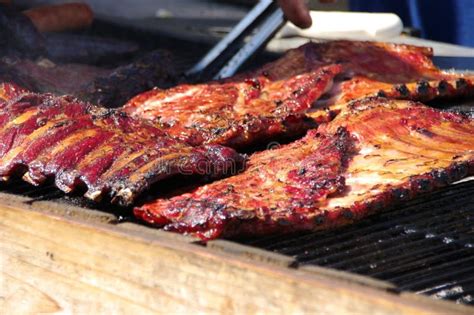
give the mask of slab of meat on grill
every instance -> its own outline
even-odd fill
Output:
[[[467,76],[461,76],[451,79],[434,80],[428,81],[423,80],[404,84],[393,84],[377,81],[361,76],[356,76],[346,81],[336,82],[328,93],[322,98],[316,101],[312,108],[307,114],[310,117],[317,119],[320,117],[326,117],[326,112],[330,111],[334,113],[338,113],[347,109],[348,102],[366,97],[376,96],[404,100],[412,100],[425,102],[435,100],[442,100],[466,98],[474,96],[474,81]]]
[[[172,135],[193,145],[204,143],[219,143],[239,148],[247,146],[256,141],[273,139],[279,135],[296,136],[312,126],[310,117],[317,122],[326,121],[332,112],[341,111],[349,100],[372,95],[383,95],[392,98],[427,101],[436,98],[447,98],[474,94],[474,86],[469,77],[440,71],[432,62],[432,49],[413,46],[371,42],[333,41],[324,43],[310,43],[289,51],[281,58],[254,71],[244,73],[218,82],[196,85],[183,85],[167,90],[156,89],[137,96],[126,104],[125,111],[134,117],[145,118],[168,130]]]
[[[331,65],[281,80],[271,80],[264,76],[255,77],[236,82],[226,81],[195,85],[182,85],[166,90],[156,89],[139,95],[128,102],[124,109],[130,116],[149,120],[167,130],[171,135],[192,145],[198,145],[204,143],[215,143],[228,145],[234,147],[242,147],[282,135],[289,135],[294,136],[303,133],[314,124],[302,114],[310,108],[312,103],[328,90],[331,86],[333,78],[340,72],[340,65]]]
[[[75,96],[85,101],[110,108],[123,106],[131,97],[156,87],[167,88],[175,85],[178,77],[173,65],[170,53],[163,50],[156,50],[137,58],[133,62],[113,69],[109,69],[83,64],[56,64],[47,59],[30,60],[11,57],[0,58],[0,81],[7,82],[13,82],[32,91],[40,93],[53,93],[59,95],[67,94]]]
[[[146,123],[135,120],[123,113],[83,103],[71,97],[56,97],[47,94],[17,93],[11,86],[3,85],[0,95],[18,94],[8,101],[0,101],[0,176],[4,181],[13,176],[23,176],[24,180],[34,185],[41,185],[48,177],[54,178],[56,186],[67,193],[79,186],[84,186],[87,191],[84,196],[97,201],[102,195],[109,195],[113,201],[122,205],[130,205],[136,197],[153,183],[177,174],[187,175],[218,176],[243,161],[243,157],[231,149],[215,145],[192,147],[171,138],[163,131]]]
[[[158,199],[135,209],[135,215],[147,222],[174,231],[193,234],[204,239],[250,235],[259,235],[313,229],[325,229],[355,220],[425,192],[441,187],[474,173],[474,120],[461,115],[439,111],[414,102],[390,100],[383,98],[369,98],[351,104],[349,110],[331,122],[311,131],[301,140],[277,149],[254,154],[249,160],[247,170],[240,174],[198,188],[191,192],[170,198]]]
[[[261,75],[265,75],[272,80],[279,80],[310,71],[319,67],[337,63],[343,66],[346,77],[362,76],[376,81],[395,84],[413,82],[420,80],[438,80],[456,77],[457,74],[442,71],[434,65],[432,60],[433,54],[432,48],[381,42],[353,41],[341,40],[317,43],[311,42],[286,52],[282,57],[275,61],[267,64],[256,70],[238,75],[232,79],[239,79]]]
[[[0,79],[4,82],[13,82],[31,91],[42,93],[53,93],[59,95],[67,94],[70,95],[77,95],[91,82],[97,78],[110,75],[111,70],[83,64],[67,64],[59,65],[54,63],[47,59],[39,59],[35,61],[10,57],[5,57],[0,59]]]
[[[408,45],[376,42],[352,41],[330,41],[322,43],[310,43],[289,51],[281,58],[274,62],[270,63],[255,71],[241,76],[251,76],[264,73],[271,78],[283,78],[289,75],[299,74],[321,66],[337,63],[343,67],[342,73],[338,76],[330,91],[314,104],[308,116],[317,117],[326,113],[320,109],[339,111],[343,109],[348,102],[359,98],[371,96],[382,96],[390,98],[423,101],[474,96],[474,76],[470,74],[462,74],[441,70],[434,65],[432,60],[433,52],[431,48]]]

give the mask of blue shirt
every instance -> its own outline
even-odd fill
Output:
[[[410,26],[421,30],[423,38],[463,45],[470,46],[474,46],[474,0],[350,0],[350,7],[352,11],[375,12],[392,12],[400,16],[405,26]]]

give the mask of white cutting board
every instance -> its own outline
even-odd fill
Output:
[[[380,40],[395,37],[400,35],[403,28],[403,24],[401,20],[396,14],[388,13],[372,13],[350,12],[328,11],[310,11],[313,22],[311,27],[304,30],[298,28],[291,23],[287,23],[277,36],[284,38],[298,36],[308,38],[327,39],[340,38],[373,40],[375,39]]]

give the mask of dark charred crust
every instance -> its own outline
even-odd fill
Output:
[[[466,79],[462,78],[458,78],[460,79],[457,79],[455,83],[456,85],[456,89],[461,90],[462,90],[468,87],[468,83]]]
[[[432,179],[433,177],[435,184],[435,185],[441,187],[446,185],[450,183],[449,177],[446,170],[435,170],[431,172]]]
[[[422,178],[414,178],[410,179],[410,184],[413,190],[418,193],[422,193],[430,191],[432,189],[431,184],[431,182],[429,178],[425,178],[421,177]]]
[[[347,209],[343,209],[345,210],[342,210],[342,215],[345,219],[352,220],[356,217],[355,216],[354,214],[351,210]]]
[[[316,216],[315,215],[314,222],[316,225],[321,225],[325,223],[327,218],[326,217],[324,214],[321,214]]]
[[[293,223],[292,222],[286,219],[281,218],[277,220],[277,223],[281,226],[289,226]]]
[[[169,52],[162,50],[156,50],[139,57],[131,63],[117,68],[108,75],[97,78],[77,93],[80,98],[102,106],[113,108],[119,107],[123,105],[132,97],[155,87],[166,88],[173,86],[178,81],[178,75],[174,69],[174,64],[172,56]]]
[[[458,180],[468,175],[469,167],[468,163],[456,163],[448,171],[451,183],[452,182]]]
[[[372,203],[371,207],[374,212],[378,212],[384,210],[384,209],[386,206],[384,202],[385,201],[380,200],[376,200]]]
[[[400,96],[404,98],[409,96],[410,95],[410,91],[409,90],[405,84],[395,85],[395,89],[400,95]]]
[[[446,95],[449,91],[449,87],[450,87],[449,83],[445,80],[441,80],[438,85],[438,91],[441,96]]]
[[[391,194],[394,200],[400,201],[405,200],[410,196],[409,190],[404,188],[398,187],[399,188],[394,188],[391,190]]]
[[[424,128],[419,127],[415,129],[417,132],[427,137],[432,138],[437,135],[434,134],[434,133],[425,128]]]
[[[252,79],[247,79],[246,82],[247,83],[251,85],[253,89],[259,90],[261,89],[261,85],[259,80],[256,78],[250,78]]]
[[[417,92],[420,96],[425,96],[429,94],[430,90],[430,86],[428,82],[423,80],[418,82],[417,83],[417,88],[416,86]]]
[[[378,97],[387,97],[387,95],[385,91],[381,90],[379,90],[376,95]]]

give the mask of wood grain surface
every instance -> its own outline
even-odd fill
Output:
[[[391,292],[389,287],[356,278],[353,282],[350,274],[334,277],[331,272],[322,272],[316,268],[312,270],[299,270],[287,267],[288,260],[269,255],[268,259],[261,259],[265,254],[259,251],[250,251],[251,255],[247,254],[241,244],[233,248],[224,242],[216,243],[208,248],[194,243],[192,239],[128,224],[124,226],[107,223],[96,223],[74,216],[65,217],[56,211],[47,212],[48,203],[44,202],[39,205],[24,203],[22,198],[8,198],[0,197],[0,314],[39,313],[98,313],[111,314],[188,313],[192,312],[236,314],[264,313],[269,314],[296,313],[351,314],[473,314],[473,309],[448,302],[437,302],[425,297],[415,297],[411,294],[398,294]]]

